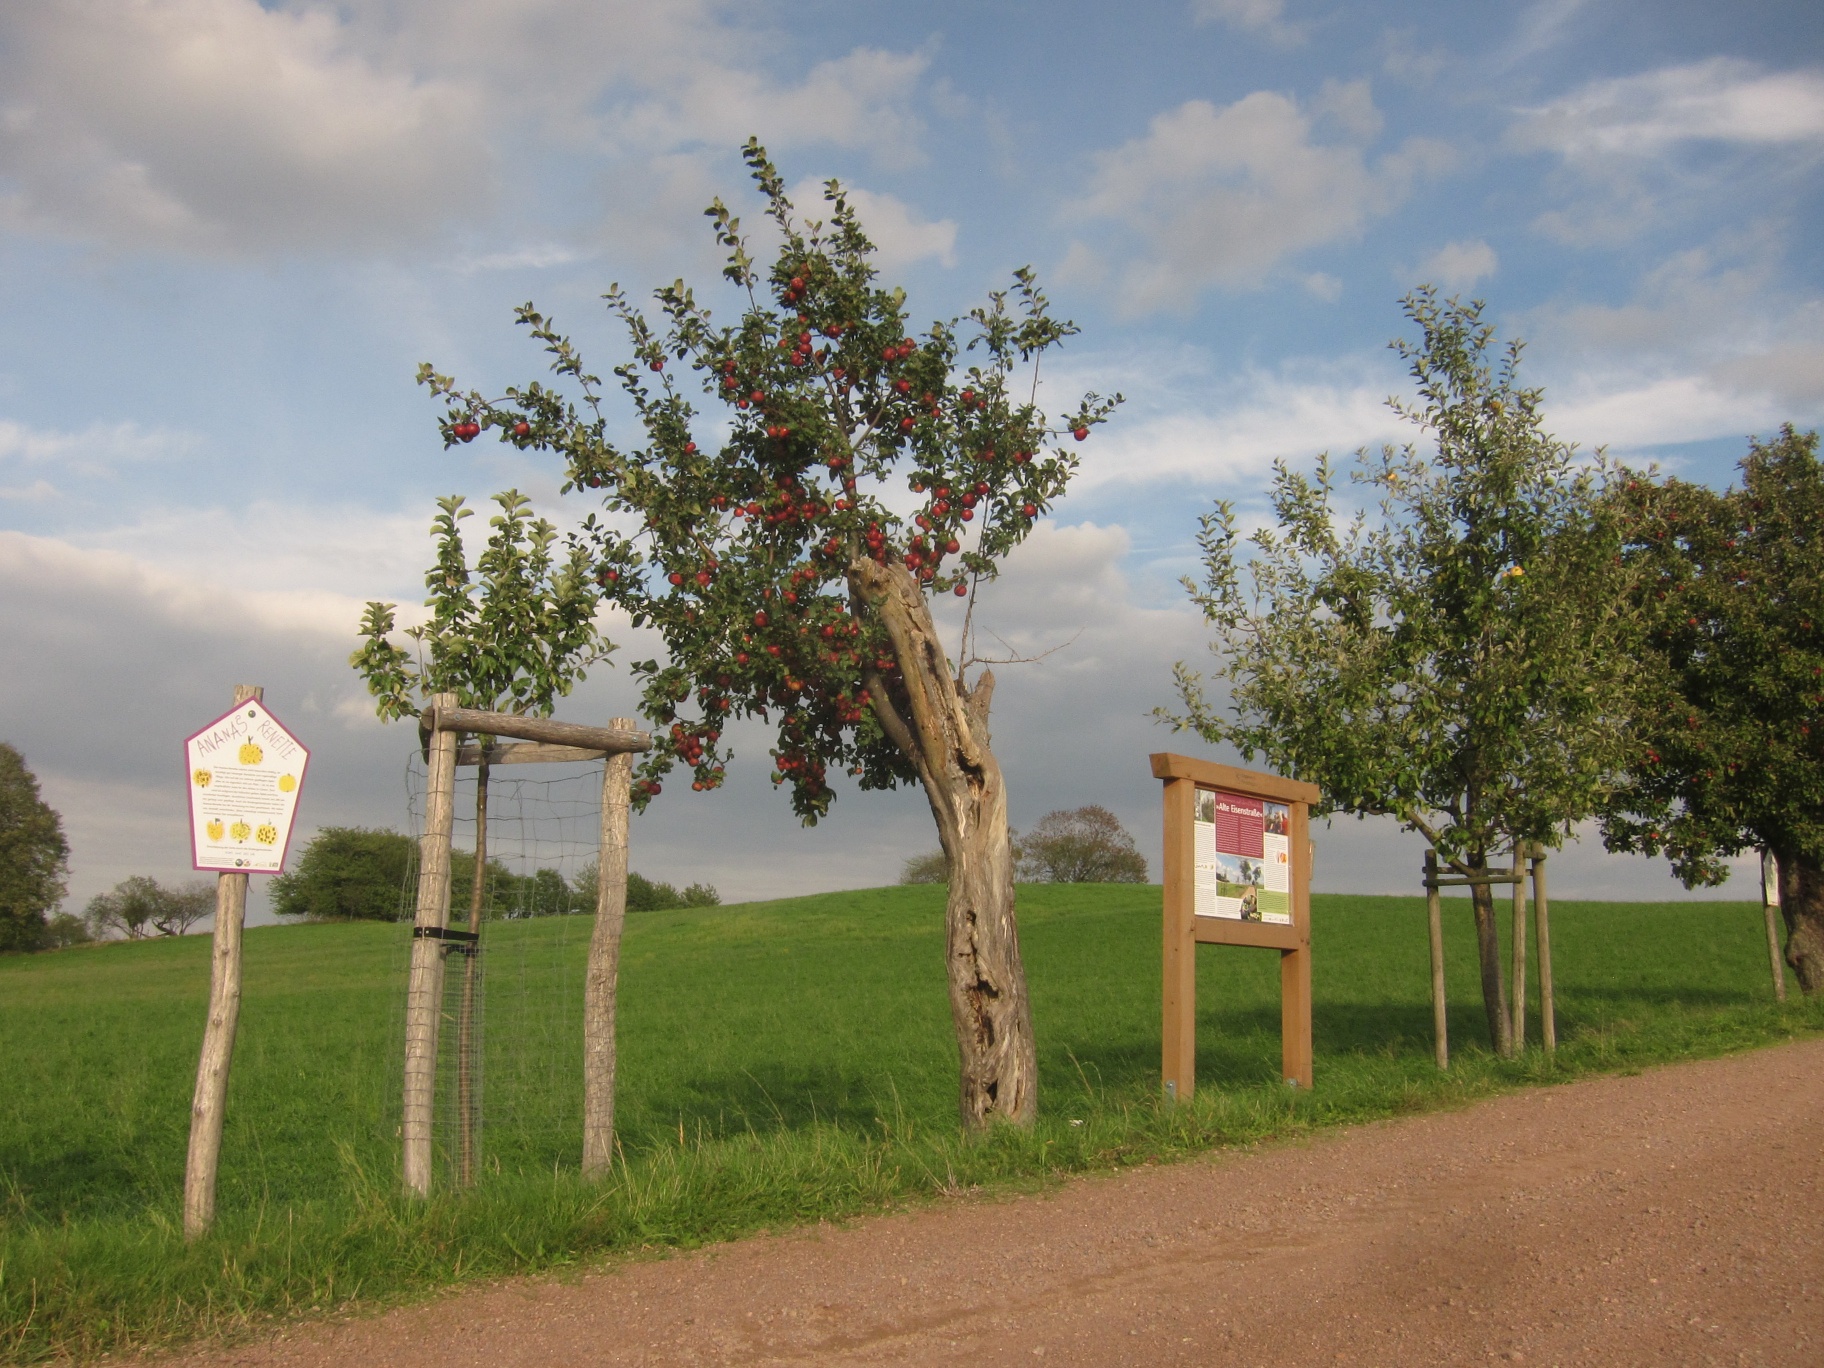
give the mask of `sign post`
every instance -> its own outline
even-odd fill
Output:
[[[263,707],[261,686],[237,685],[234,707],[185,742],[185,755],[194,869],[218,872],[209,1009],[194,1092],[185,1184],[184,1225],[186,1239],[196,1240],[212,1226],[227,1085],[238,1021],[242,979],[241,944],[249,872],[279,872],[283,865],[308,760],[308,750]]]
[[[1195,1075],[1195,949],[1198,944],[1236,945],[1280,951],[1282,998],[1282,1078],[1296,1086],[1312,1086],[1309,808],[1321,798],[1316,785],[1163,752],[1150,757],[1154,776],[1164,781],[1163,1043],[1162,1074],[1166,1097],[1179,1101],[1192,1095]]]

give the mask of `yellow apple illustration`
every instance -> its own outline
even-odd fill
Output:
[[[239,762],[244,765],[258,765],[263,759],[263,749],[250,739],[241,745],[238,752]]]
[[[197,769],[193,774],[193,782],[199,789],[208,787],[212,779],[212,772],[207,769]]]
[[[297,788],[297,778],[291,774],[284,774],[277,780],[277,787],[281,793],[291,793]]]
[[[229,829],[230,834],[236,842],[244,842],[252,832],[251,826],[243,820],[237,820]]]
[[[205,829],[208,837],[211,841],[218,841],[222,838],[224,831],[224,824],[218,818],[207,821]]]
[[[258,828],[255,834],[257,840],[262,844],[270,846],[276,842],[277,836],[277,831],[275,826],[269,823],[265,823]]]

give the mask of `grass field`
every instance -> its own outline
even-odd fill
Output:
[[[1432,1068],[1423,905],[1417,898],[1314,897],[1316,1089],[1300,1095],[1278,1084],[1277,968],[1273,953],[1206,946],[1199,954],[1199,1095],[1185,1107],[1158,1106],[1159,890],[1138,886],[1024,887],[1020,915],[1040,1049],[1042,1121],[1034,1131],[964,1139],[955,1125],[955,1057],[942,976],[941,888],[896,888],[630,917],[623,959],[619,1128],[626,1161],[599,1185],[580,1180],[580,972],[589,923],[580,917],[491,924],[488,965],[486,1177],[476,1190],[411,1204],[397,1196],[397,1076],[407,928],[380,924],[310,925],[249,931],[244,1005],[224,1145],[218,1234],[188,1249],[178,1231],[189,1100],[207,990],[209,939],[200,936],[0,959],[0,1358],[79,1356],[236,1330],[272,1317],[394,1301],[455,1280],[565,1264],[619,1250],[683,1246],[781,1224],[878,1210],[974,1185],[1038,1185],[1056,1176],[1452,1103],[1522,1084],[1748,1047],[1824,1027],[1820,1003],[1772,1004],[1758,907],[1739,903],[1553,905],[1561,1048],[1557,1060],[1497,1061],[1485,1053],[1466,902],[1447,902],[1456,1068],[1445,1078]]]

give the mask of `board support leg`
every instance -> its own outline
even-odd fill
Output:
[[[1431,975],[1431,997],[1434,1022],[1434,1052],[1437,1067],[1443,1072],[1449,1069],[1448,1025],[1440,891],[1436,883],[1438,870],[1436,852],[1428,849],[1425,858],[1425,871]]]
[[[1308,1089],[1313,1085],[1313,1047],[1311,1027],[1311,951],[1308,944],[1298,948],[1281,952],[1282,1024],[1282,1076],[1285,1082]]]
[[[1196,785],[1191,779],[1168,779],[1164,786],[1165,859],[1171,867],[1166,871],[1163,928],[1162,1041],[1162,1080],[1165,1097],[1171,1101],[1185,1101],[1193,1094],[1195,1074],[1195,979],[1194,898],[1195,876],[1193,842]]]

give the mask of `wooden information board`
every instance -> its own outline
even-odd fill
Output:
[[[1166,1095],[1179,1100],[1192,1095],[1195,1072],[1195,947],[1200,943],[1273,949],[1280,952],[1282,996],[1282,1074],[1287,1082],[1310,1088],[1312,1081],[1310,926],[1311,849],[1308,809],[1321,797],[1316,785],[1163,752],[1151,756],[1153,774],[1164,782],[1163,1040],[1162,1073]]]

